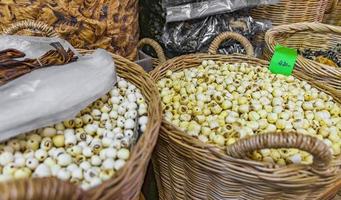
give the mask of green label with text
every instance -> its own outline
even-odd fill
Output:
[[[292,74],[296,61],[298,54],[296,49],[288,48],[280,45],[276,45],[274,54],[271,60],[269,68],[272,73],[277,74],[282,74],[288,76]]]

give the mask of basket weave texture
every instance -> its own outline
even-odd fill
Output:
[[[164,63],[167,59],[162,48],[159,43],[152,39],[148,38],[144,38],[140,40],[138,44],[138,48],[141,49],[145,46],[150,46],[155,52],[157,56],[157,58],[152,58],[153,64],[152,62],[153,68],[156,68],[159,64]]]
[[[328,149],[323,142],[310,136],[293,133],[271,133],[254,136],[247,139],[242,139],[224,149],[210,144],[205,144],[183,132],[165,120],[163,120],[157,145],[153,154],[153,162],[159,193],[160,200],[207,199],[239,199],[243,200],[280,199],[286,200],[299,199],[325,199],[335,195],[340,186],[335,184],[341,177],[341,158],[332,159]],[[186,68],[197,67],[205,60],[209,60],[232,63],[243,62],[264,67],[268,66],[269,62],[255,58],[239,55],[227,56],[223,55],[201,54],[192,54],[171,59],[162,64],[151,73],[153,79],[157,81],[165,77],[168,70],[175,72]],[[245,154],[253,150],[265,148],[280,148],[280,147],[301,149],[311,153],[314,157],[314,164],[310,166],[302,165],[291,165],[282,167],[275,165],[258,162],[246,158]],[[320,89],[331,93],[337,101],[341,102],[336,91],[321,81],[312,81],[303,73],[295,69],[294,76],[307,81]]]
[[[63,38],[67,40],[75,47],[85,49],[104,48],[114,53],[125,57],[131,60],[135,59],[137,55],[138,31],[138,0],[74,0],[70,1],[54,0],[48,0],[44,1],[36,0],[27,1],[12,0],[10,1],[0,1],[0,30],[6,28],[15,22],[31,19],[43,22],[54,28]],[[24,30],[26,35],[30,31]]]
[[[285,24],[301,22],[306,22],[304,21],[312,22],[316,21],[317,22],[321,22],[327,6],[329,0],[281,0],[278,4],[274,5],[269,5],[261,6],[258,8],[252,10],[251,15],[256,19],[270,20],[274,26]]]
[[[122,169],[114,175],[114,177],[94,188],[84,191],[79,187],[70,183],[64,182],[55,178],[41,178],[25,180],[18,180],[10,182],[0,183],[0,200],[7,200],[43,199],[56,200],[79,200],[83,199],[106,200],[138,200],[151,155],[154,147],[156,143],[161,122],[162,114],[158,91],[150,76],[138,65],[118,55],[112,54],[115,64],[116,71],[119,76],[125,79],[139,88],[145,99],[148,106],[148,122],[146,130],[139,139],[136,145],[134,145],[131,151],[130,158]],[[50,28],[46,26],[36,26],[36,30],[47,35],[58,35]],[[91,53],[93,50],[78,50],[83,54]]]
[[[276,45],[279,44],[292,48],[300,49],[304,49],[309,48],[313,50],[327,50],[336,47],[336,45],[341,43],[341,27],[328,25],[319,23],[294,23],[296,24],[284,25],[275,27],[269,30],[266,34],[265,39],[266,43],[266,47],[264,51],[264,54],[267,59],[270,59],[273,54]],[[298,70],[302,70],[311,78],[318,80],[324,81],[333,86],[336,90],[341,90],[341,68],[336,68],[325,65],[309,59],[307,59],[302,56],[298,56],[297,62]]]
[[[331,0],[330,3],[330,9],[328,10],[327,11],[324,16],[323,23],[339,26],[341,26],[341,1],[339,0]]]

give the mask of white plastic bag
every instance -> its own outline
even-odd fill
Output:
[[[114,62],[110,54],[104,50],[98,49],[91,55],[81,57],[75,62],[60,66],[53,66],[46,68],[36,70],[10,82],[0,87],[0,142],[19,134],[57,123],[64,120],[74,118],[77,114],[81,110],[108,92],[113,86],[117,79],[114,66]]]
[[[226,13],[230,13],[239,10],[253,7],[261,5],[268,5],[275,4],[279,3],[279,0],[163,0],[163,5],[166,9],[166,19],[167,23],[172,22],[182,21],[200,18],[208,16]]]
[[[37,58],[43,55],[47,52],[47,51],[55,49],[49,44],[58,42],[62,45],[65,50],[70,49],[74,52],[77,57],[81,57],[81,55],[66,41],[62,39],[56,38],[37,37],[27,36],[5,35],[1,35],[0,38],[0,51],[11,48],[16,49],[20,51],[25,52],[26,56],[23,58],[20,59],[28,58]]]

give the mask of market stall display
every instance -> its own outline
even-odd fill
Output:
[[[171,1],[171,6],[167,8],[165,5],[169,5],[170,2],[166,3],[159,0],[143,0],[139,3],[141,8],[140,17],[141,37],[154,39],[162,45],[168,58],[171,58],[176,56],[198,52],[207,52],[209,45],[218,34],[227,31],[234,31],[240,33],[251,40],[256,49],[256,54],[261,56],[263,45],[263,41],[257,39],[258,35],[263,33],[271,27],[271,21],[266,19],[258,21],[252,18],[246,9],[253,5],[276,3],[278,1],[249,1],[245,2],[237,1],[229,2],[231,1],[179,1],[175,2]],[[219,52],[226,54],[233,53],[242,53],[245,51],[241,45],[233,41],[226,41],[220,48]],[[183,18],[179,18],[179,12],[184,14]],[[222,7],[226,9],[223,13],[220,9]],[[192,15],[187,16],[187,13],[196,13]],[[178,12],[168,10],[170,9],[176,9]],[[199,12],[204,10],[206,14]],[[177,18],[175,20],[169,18]],[[212,3],[214,6],[210,6]]]
[[[25,20],[35,20],[43,22],[53,27],[55,31],[77,48],[88,49],[103,48],[134,61],[137,55],[137,45],[139,37],[138,26],[138,1],[134,0],[129,0],[79,1],[40,1],[34,0],[32,1],[13,1],[1,2],[0,7],[1,12],[0,19],[0,31],[15,23],[22,21],[26,24]],[[26,35],[30,34],[34,35],[36,31],[24,30],[20,30]]]
[[[171,57],[198,52],[207,52],[210,44],[214,39],[217,36],[221,33],[227,31],[240,33],[251,41],[255,47],[261,48],[263,44],[256,41],[256,35],[263,33],[271,27],[271,22],[262,22],[256,21],[246,13],[244,11],[240,11],[229,14],[222,14],[211,16],[204,18],[165,24],[164,31],[161,38],[161,43],[164,45]],[[245,50],[241,44],[232,40],[227,40],[220,46],[219,52],[224,54],[241,53],[245,53]],[[256,52],[262,52],[260,50]]]
[[[153,162],[159,190],[160,199],[184,199],[188,198],[201,199],[259,199],[263,198],[278,199],[317,199],[324,198],[325,192],[334,187],[334,196],[337,190],[334,185],[340,178],[341,171],[340,160],[339,114],[341,101],[338,92],[321,80],[311,80],[308,75],[295,69],[294,76],[275,75],[268,72],[269,62],[239,55],[226,56],[211,54],[192,54],[168,60],[152,72],[152,77],[158,84],[164,112],[164,118],[160,131],[160,138],[153,156]],[[312,107],[319,97],[333,103],[322,103],[323,109],[330,110],[327,104],[337,112],[328,115],[326,111],[313,111]],[[338,126],[330,129],[334,133],[325,135],[315,130],[324,131],[323,126]],[[320,118],[321,113],[324,117]]]
[[[265,37],[266,45],[264,54],[267,59],[270,59],[277,44],[300,50],[309,49],[313,51],[327,51],[335,49],[337,53],[339,50],[339,46],[341,43],[341,28],[337,26],[333,26],[319,23],[305,23],[307,22],[278,26],[273,28],[267,32]],[[298,56],[296,67],[299,66],[298,70],[303,70],[308,72],[310,78],[317,80],[323,80],[337,89],[341,89],[340,84],[341,68],[320,63],[302,56]],[[334,60],[337,64],[339,62],[340,54],[336,53]],[[330,79],[330,74],[332,74],[335,79]]]
[[[272,5],[265,5],[255,9],[251,10],[251,16],[258,20],[266,19],[272,21],[273,26],[275,26],[293,23],[304,22],[322,22],[325,11],[329,0],[294,0],[296,1],[288,0],[281,0],[278,4]]]
[[[75,198],[80,199],[84,198],[99,199],[138,199],[151,153],[156,141],[161,119],[161,109],[156,87],[141,67],[119,56],[112,54],[119,78],[117,85],[110,93],[93,103],[90,108],[84,109],[76,119],[68,120],[56,125],[37,130],[37,132],[23,136],[12,142],[7,141],[2,147],[3,151],[1,155],[7,159],[0,159],[4,162],[9,160],[9,166],[2,168],[2,179],[9,182],[0,183],[1,197],[5,199],[21,198],[46,199],[68,199]],[[21,158],[26,152],[32,162],[25,161],[24,165],[28,164],[34,168],[27,167],[19,168],[10,161],[17,155]],[[13,149],[12,145],[20,147],[26,142],[23,148],[32,149],[25,152],[10,155]],[[83,184],[82,189],[73,185],[82,183],[82,177],[92,179],[96,185]],[[21,179],[14,181],[8,181],[7,173],[15,175]],[[137,141],[135,126],[138,125],[141,133]],[[93,52],[81,49],[80,53],[85,54]],[[36,177],[30,180],[23,178],[31,176]],[[59,179],[50,177],[55,173]],[[118,156],[122,158],[121,161],[117,160]],[[120,139],[113,142],[113,138]],[[145,124],[142,128],[139,124]],[[70,184],[67,179],[74,184]],[[106,129],[113,130],[108,132]]]

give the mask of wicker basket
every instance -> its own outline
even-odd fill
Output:
[[[341,1],[339,0],[330,0],[330,7],[325,14],[323,19],[323,23],[339,26],[341,26]]]
[[[251,14],[254,18],[259,20],[264,19],[272,21],[273,25],[276,26],[284,24],[294,23],[307,21],[314,22],[314,21],[321,22],[327,6],[328,0],[281,0],[277,5],[271,5],[261,6],[258,8],[252,10]]]
[[[137,53],[137,45],[139,37],[138,16],[138,0],[94,0],[90,1],[86,0],[60,1],[48,0],[44,1],[38,0],[19,0],[12,0],[10,1],[0,1],[0,31],[11,25],[14,22],[25,20],[34,20],[41,21],[53,27],[62,37],[70,42],[74,47],[84,49],[104,48],[114,53],[122,56],[131,60],[135,60]]]
[[[20,180],[0,184],[0,199],[6,200],[7,199],[15,200],[32,199],[45,199],[54,200],[77,199],[116,200],[137,200],[139,197],[144,178],[153,149],[156,143],[161,122],[162,111],[157,88],[156,87],[148,74],[146,74],[142,68],[136,64],[120,56],[112,54],[115,64],[116,70],[119,76],[129,81],[139,88],[144,96],[148,105],[148,122],[146,130],[132,150],[130,158],[123,169],[117,173],[113,178],[94,188],[84,191],[79,187],[59,180],[55,178]],[[56,35],[53,30],[44,25],[44,27],[49,33],[44,31],[42,26],[34,25],[34,31],[44,32],[45,35]],[[91,50],[80,50],[79,52],[84,54],[92,52]]]
[[[272,28],[267,32],[265,37],[266,45],[264,56],[268,59],[270,59],[274,51],[276,44],[280,44],[288,47],[300,49],[303,48],[310,48],[314,50],[322,49],[325,50],[335,47],[339,43],[341,43],[341,27],[333,26],[328,25],[319,23],[295,23],[297,24],[284,25]],[[301,70],[309,75],[312,79],[323,80],[337,89],[341,91],[341,68],[336,68],[325,65],[303,57],[299,55],[297,61],[298,70]],[[330,78],[330,74],[331,75],[336,78]]]
[[[294,133],[287,134],[283,133],[258,135],[247,139],[240,140],[225,149],[216,146],[205,144],[183,132],[163,119],[160,131],[160,136],[152,159],[155,170],[160,200],[207,199],[213,200],[232,199],[254,200],[269,199],[285,199],[289,200],[296,199],[326,199],[327,195],[335,196],[338,185],[332,185],[341,178],[341,162],[340,158],[333,160],[327,169],[318,167],[327,165],[332,159],[327,146],[321,141],[306,135],[301,135]],[[203,60],[210,60],[233,63],[242,62],[266,67],[270,64],[266,61],[240,55],[231,56],[208,54],[192,54],[178,57],[167,61],[152,72],[152,78],[157,81],[164,77],[168,70],[177,71],[187,68],[199,66]],[[282,167],[275,165],[263,163],[244,158],[247,151],[265,148],[281,148],[287,148],[291,147],[306,150],[314,155],[314,164],[310,166],[302,165],[291,165]],[[307,81],[323,90],[330,90],[336,99],[336,92],[321,81]],[[294,75],[302,80],[307,77],[299,71],[295,70]],[[341,103],[341,97],[336,100]]]

